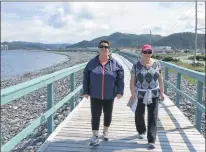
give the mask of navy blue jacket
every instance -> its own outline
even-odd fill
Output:
[[[86,66],[83,73],[84,74],[83,83],[83,94],[87,94],[91,97],[93,98],[105,100],[109,99],[113,99],[115,98],[117,94],[119,94],[123,95],[124,89],[124,71],[122,67],[116,60],[111,57],[109,59],[107,63],[103,66],[102,65],[99,60],[99,55],[97,55],[97,56],[90,60]]]

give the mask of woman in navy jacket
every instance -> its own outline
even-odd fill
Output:
[[[108,127],[110,126],[112,118],[113,105],[114,99],[116,96],[119,100],[123,95],[124,89],[124,72],[122,66],[114,59],[110,56],[109,55],[109,42],[105,40],[101,40],[99,44],[99,55],[98,55],[89,61],[84,70],[83,89],[83,96],[88,99],[89,95],[90,97],[91,101],[91,108],[92,120],[91,118],[93,136],[92,136],[91,140],[90,145],[98,145],[99,141],[98,134],[101,114],[103,108],[104,116],[104,127],[103,132],[104,140],[107,141],[108,139]]]

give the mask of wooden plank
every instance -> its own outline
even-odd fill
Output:
[[[112,145],[109,145],[105,142],[100,142],[102,143],[94,148],[104,151],[105,150],[109,150],[113,151],[118,150],[124,150],[128,149],[144,151],[142,150],[149,150],[147,144],[137,144],[135,143],[131,144],[127,143],[123,144],[117,144],[113,143]],[[78,148],[91,149],[95,147],[93,147],[89,146],[89,142],[87,143],[84,142],[82,143],[83,142],[76,144],[67,144],[67,143],[59,147],[53,146],[52,144],[47,148],[48,152],[50,150],[62,151],[61,150],[73,148]],[[155,149],[168,150],[173,151],[180,150],[191,151],[186,147],[180,146],[176,146],[172,147],[171,145],[167,146],[168,145],[156,145],[156,147]],[[204,150],[204,147],[199,147],[193,150],[194,151]],[[127,147],[124,146],[127,145]],[[189,148],[191,148],[190,146]]]
[[[73,116],[66,120],[59,130],[49,141],[47,148],[42,151],[46,152],[59,151],[57,152],[76,151],[82,151],[86,152],[95,151],[107,152],[128,151],[140,151],[144,152],[149,151],[146,138],[142,140],[137,139],[137,134],[135,124],[134,115],[126,105],[130,95],[129,90],[129,81],[125,81],[125,95],[119,100],[115,99],[112,122],[109,131],[110,140],[107,142],[102,141],[103,117],[103,112],[101,117],[99,134],[101,142],[99,146],[95,147],[89,146],[90,138],[92,134],[91,125],[91,120],[90,101],[85,99],[85,100],[78,109]],[[175,151],[179,152],[196,151],[200,152],[205,151],[205,140],[201,134],[196,130],[194,126],[174,104],[169,98],[168,98],[159,111],[157,125],[158,130],[157,131],[156,148],[151,151],[162,152],[168,152]],[[123,67],[125,71],[125,80],[129,80],[130,74],[125,64],[124,63]],[[147,125],[147,108],[145,112],[146,127]],[[118,62],[121,62],[120,58]]]

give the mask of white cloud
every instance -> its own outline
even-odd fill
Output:
[[[63,2],[59,3],[55,2],[56,3],[42,3],[42,5],[35,3],[36,10],[38,10],[38,13],[33,13],[32,17],[28,18],[24,18],[24,15],[17,12],[11,14],[8,10],[2,13],[2,41],[9,41],[19,40],[26,41],[34,41],[46,43],[61,43],[65,42],[72,43],[78,42],[84,40],[90,40],[97,37],[111,34],[115,32],[119,32],[137,34],[149,33],[151,29],[153,34],[168,35],[172,33],[183,32],[189,29],[189,30],[193,29],[195,20],[194,15],[194,5],[190,3],[183,3],[185,4],[174,6],[178,3],[175,3],[172,7],[168,7],[168,5],[159,5],[163,2],[158,3],[156,2],[135,2],[131,3],[123,2],[87,2],[73,2],[67,3]],[[198,17],[205,20],[202,12]],[[25,14],[30,10],[26,9]],[[24,7],[23,4],[18,7]],[[200,9],[201,11],[205,11],[204,9]],[[184,16],[189,16],[185,18]]]

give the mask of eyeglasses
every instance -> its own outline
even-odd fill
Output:
[[[103,48],[108,49],[110,47],[108,46],[100,45],[99,48]]]
[[[147,50],[149,51],[142,51],[143,54],[152,54],[152,50]]]

